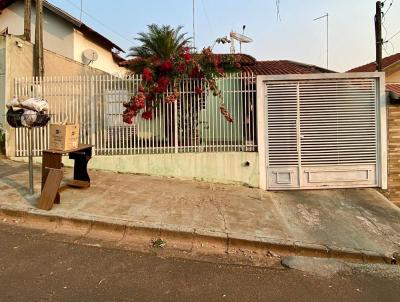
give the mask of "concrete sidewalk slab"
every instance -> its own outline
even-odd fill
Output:
[[[269,192],[240,186],[216,184],[137,175],[122,174],[100,171],[90,171],[92,186],[87,189],[66,189],[61,191],[61,203],[48,212],[36,209],[37,196],[33,198],[28,196],[27,164],[0,159],[0,208],[4,213],[17,212],[59,219],[56,229],[60,230],[67,225],[66,220],[70,219],[81,222],[80,227],[82,234],[90,232],[97,237],[106,236],[104,230],[111,225],[122,234],[114,236],[116,241],[125,241],[132,229],[146,230],[148,236],[164,236],[174,238],[173,234],[180,234],[191,242],[187,249],[196,246],[201,246],[200,238],[210,241],[213,237],[218,242],[226,241],[226,250],[249,246],[277,250],[286,250],[296,254],[304,254],[308,251],[334,257],[340,254],[350,257],[375,257],[382,255],[390,258],[393,253],[400,251],[400,209],[392,204],[374,189],[357,189]],[[35,191],[40,192],[40,167],[35,167]],[[82,221],[89,221],[88,230]],[[71,169],[66,169],[66,174],[71,173]]]

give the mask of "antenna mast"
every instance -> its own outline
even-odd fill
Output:
[[[80,21],[82,21],[82,17],[83,7],[83,0],[81,0],[80,3]]]
[[[326,64],[327,70],[329,67],[329,14],[327,13],[324,15],[314,19],[314,21],[321,19],[326,18]]]
[[[193,48],[197,47],[196,46],[195,41],[195,0],[192,1],[192,6],[193,22]]]

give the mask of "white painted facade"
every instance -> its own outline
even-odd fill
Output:
[[[124,74],[127,70],[121,67],[113,59],[111,49],[106,48],[96,41],[90,39],[77,29],[74,25],[55,13],[44,7],[44,21],[43,30],[44,48],[78,62],[83,63],[82,52],[87,49],[93,49],[98,53],[99,57],[97,61],[90,64],[93,67],[104,71],[113,74],[117,73]],[[24,2],[20,0],[6,7],[0,15],[0,32],[8,28],[8,33],[12,35],[23,35],[24,29]],[[35,39],[35,24],[36,12],[33,4],[32,11],[32,24],[31,28],[32,32],[31,39],[33,44]]]

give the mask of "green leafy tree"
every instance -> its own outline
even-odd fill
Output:
[[[186,37],[187,33],[182,33],[183,26],[179,26],[174,28],[168,25],[164,25],[160,26],[155,24],[148,25],[148,32],[142,32],[138,34],[138,38],[135,39],[142,43],[140,46],[131,47],[129,55],[140,58],[148,58],[153,57],[165,60],[178,55],[182,48],[188,45],[192,38]]]

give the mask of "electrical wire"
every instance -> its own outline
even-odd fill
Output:
[[[394,2],[394,0],[392,0],[390,4],[389,5],[389,6],[385,12],[383,13],[383,17],[386,16],[386,15],[391,8]],[[383,5],[385,2],[387,1],[383,2]]]
[[[386,20],[386,16],[391,8],[392,8],[394,1],[395,0],[392,0],[385,12],[382,13],[382,26],[385,32],[382,45],[386,55],[389,55],[387,48],[387,43],[390,43],[393,53],[395,52],[394,46],[392,42],[390,40],[400,33],[400,31],[399,31],[393,35],[388,39],[387,38],[388,31],[385,25]],[[386,0],[382,3],[382,7],[383,7],[385,3],[388,0]]]
[[[215,35],[212,24],[211,25],[210,19],[205,6],[204,0],[201,0],[202,6],[204,12],[204,16],[205,15],[210,29],[212,34],[212,37],[215,37]]]
[[[82,13],[89,17],[96,22],[101,25],[105,28],[119,37],[131,43],[135,41],[134,40],[133,38],[131,39],[126,37],[122,35],[117,31],[111,28],[107,25],[95,17],[94,17],[84,10],[82,10],[80,6],[69,0],[63,0],[63,1],[68,3],[81,11],[81,15]]]
[[[390,41],[395,37],[400,34],[400,30],[398,31],[388,39],[384,42],[389,42]]]
[[[275,0],[276,12],[276,17],[278,21],[283,21],[281,20],[280,9],[280,0]]]

